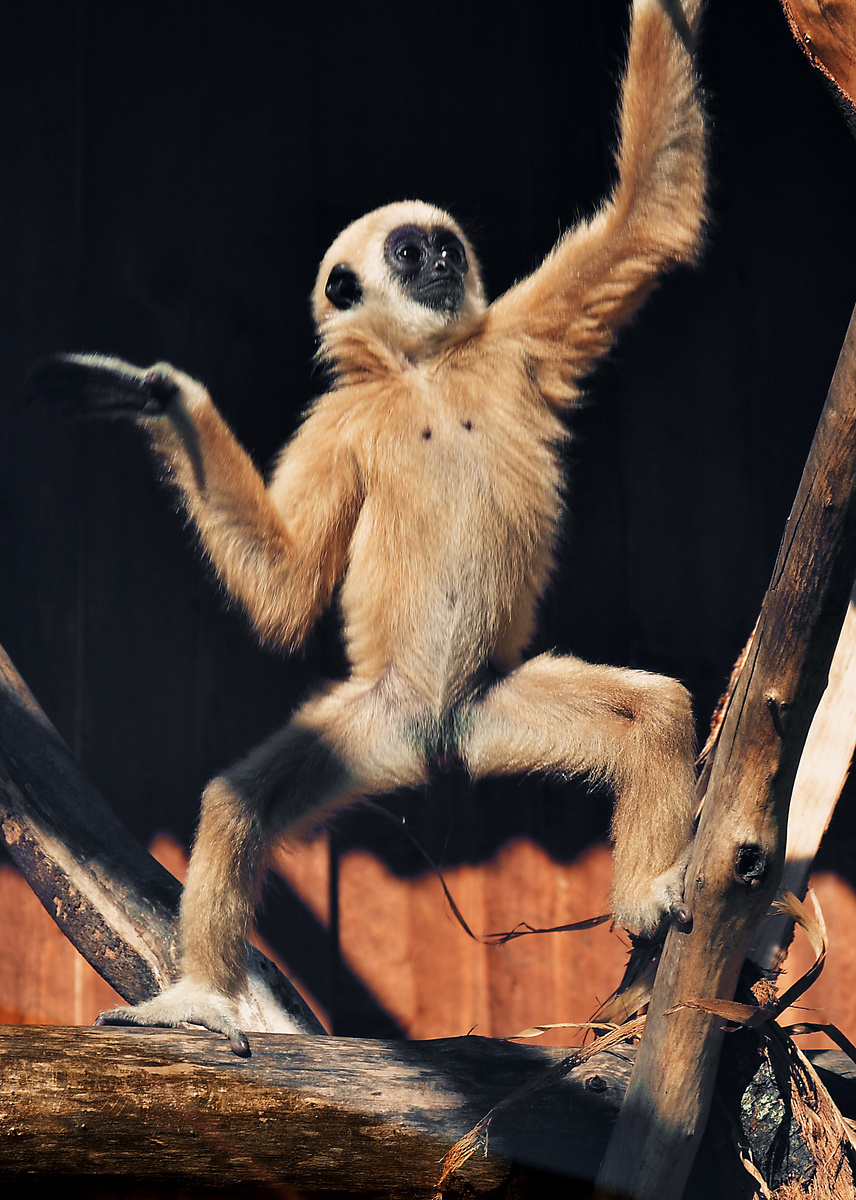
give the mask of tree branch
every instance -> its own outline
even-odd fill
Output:
[[[809,727],[825,685],[856,572],[856,319],[854,313],[788,524],[755,634],[735,686],[713,752],[704,807],[687,874],[686,898],[695,917],[691,932],[674,926],[668,935],[632,1080],[598,1182],[599,1194],[673,1200],[680,1198],[708,1113],[721,1044],[721,1020],[681,1004],[701,998],[731,999],[751,937],[777,891],[781,877],[791,790]]]

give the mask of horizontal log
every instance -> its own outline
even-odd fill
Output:
[[[569,1051],[467,1037],[425,1042],[391,1042],[256,1033],[251,1059],[238,1059],[223,1040],[203,1031],[0,1026],[0,1184],[21,1172],[46,1176],[95,1175],[219,1185],[273,1181],[309,1191],[337,1190],[410,1197],[435,1196],[445,1154],[491,1109],[523,1085],[546,1081],[497,1113],[489,1130],[489,1157],[477,1153],[464,1164],[454,1182],[481,1192],[498,1187],[508,1175],[510,1162],[571,1177],[593,1179],[623,1095],[631,1065],[624,1051],[599,1053],[558,1080],[548,1073]]]

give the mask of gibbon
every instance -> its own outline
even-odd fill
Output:
[[[461,227],[444,211],[421,202],[392,203],[357,220],[338,237],[322,261],[312,299],[322,358],[331,368],[331,388],[316,401],[265,483],[200,384],[167,363],[143,370],[112,358],[64,355],[43,366],[37,386],[48,398],[84,413],[127,414],[147,431],[220,579],[264,641],[289,649],[300,644],[338,588],[350,677],[315,694],[280,731],[207,786],[180,911],[180,979],[160,995],[136,1006],[103,1013],[99,1022],[174,1025],[190,1021],[227,1035],[237,1054],[250,1052],[238,1016],[246,983],[245,942],[270,841],[365,795],[422,783],[437,765],[461,763],[472,777],[538,771],[605,779],[615,792],[613,917],[629,930],[649,935],[668,914],[688,919],[682,904],[683,866],[694,814],[694,733],[689,694],[673,679],[549,654],[523,660],[553,560],[563,483],[558,448],[567,433],[560,414],[576,405],[581,383],[665,270],[697,256],[704,221],[705,137],[690,51],[690,26],[667,0],[635,0],[620,110],[617,185],[597,213],[564,236],[534,273],[487,306],[475,254]],[[691,24],[699,6],[695,0],[685,7]]]

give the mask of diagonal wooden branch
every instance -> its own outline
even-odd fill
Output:
[[[129,1002],[137,1002],[160,991],[173,976],[175,966],[174,927],[181,887],[131,836],[93,788],[0,647],[0,833],[14,861],[52,918],[92,966]],[[251,948],[252,991],[246,1027],[271,1032],[325,1033],[322,1026],[287,979],[263,955]]]
[[[781,880],[791,791],[808,730],[824,689],[856,571],[856,318],[854,313],[783,540],[759,621],[714,747],[703,811],[688,870],[686,896],[695,917],[692,929],[671,928],[665,945],[634,1074],[598,1180],[598,1195],[679,1200],[707,1118],[721,1044],[720,1020],[682,1004],[701,998],[731,999],[751,938],[774,896]]]

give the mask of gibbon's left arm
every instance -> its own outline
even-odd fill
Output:
[[[42,398],[78,415],[132,418],[147,431],[172,483],[176,485],[208,558],[230,596],[242,606],[262,641],[289,649],[299,645],[327,604],[344,571],[347,546],[358,514],[361,498],[357,475],[336,405],[318,405],[283,451],[269,487],[220,414],[203,385],[166,363],[143,369],[116,359],[91,355],[63,355],[44,362],[31,376],[30,386]]]
[[[684,0],[682,14],[679,0],[634,0],[626,71],[621,92],[617,162],[619,177],[615,190],[594,216],[566,234],[535,272],[495,301],[488,313],[486,337],[520,344],[541,392],[549,402],[562,407],[575,399],[579,382],[611,344],[617,331],[635,312],[666,268],[693,260],[700,246],[705,209],[705,133],[690,50],[702,0]]]

